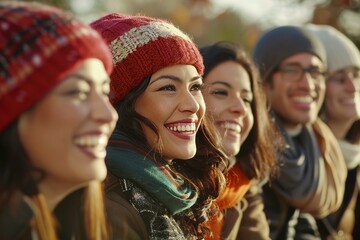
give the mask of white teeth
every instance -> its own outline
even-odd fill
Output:
[[[222,127],[225,129],[231,130],[239,133],[241,132],[241,128],[239,124],[227,122],[226,122],[222,124]]]
[[[195,131],[196,127],[195,123],[178,123],[180,124],[176,124],[171,126],[167,126],[168,129],[172,131],[183,132],[191,132]]]
[[[75,144],[82,146],[89,147],[102,147],[106,146],[107,142],[107,137],[103,135],[99,136],[86,136],[80,137],[75,139]]]
[[[104,134],[100,135],[86,135],[79,137],[77,137],[74,141],[76,146],[88,153],[92,156],[98,159],[104,159],[106,155],[106,148],[108,140],[108,137]]]
[[[315,100],[310,96],[297,96],[292,98],[299,102],[306,103],[311,103]]]

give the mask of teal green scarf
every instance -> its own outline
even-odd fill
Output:
[[[179,176],[175,176],[169,169],[169,165],[161,165],[153,160],[152,160],[139,151],[137,147],[130,143],[127,137],[122,133],[115,131],[111,137],[107,152],[106,163],[108,168],[111,173],[120,178],[128,179],[134,182],[144,190],[158,200],[168,208],[172,214],[177,214],[191,207],[196,201],[198,196],[195,190],[189,182]]]

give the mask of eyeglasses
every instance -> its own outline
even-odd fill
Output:
[[[319,69],[318,67],[312,66],[305,68],[303,67],[299,64],[287,64],[278,67],[277,71],[281,73],[282,75],[283,80],[292,82],[296,82],[298,81],[303,77],[305,73],[309,73],[309,74],[313,80],[317,81],[321,81],[325,79],[325,72]]]

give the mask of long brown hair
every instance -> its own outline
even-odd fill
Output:
[[[244,51],[240,50],[238,61],[245,69],[249,75],[254,99],[251,106],[254,117],[254,125],[247,138],[242,145],[239,154],[235,157],[239,160],[242,167],[248,170],[248,177],[259,179],[263,179],[270,175],[273,176],[277,173],[278,159],[280,153],[284,146],[283,139],[275,123],[271,118],[267,109],[267,101],[263,89],[259,83],[260,80],[258,71],[253,62]]]
[[[204,225],[208,217],[214,213],[210,208],[212,201],[218,197],[225,185],[225,178],[222,171],[225,170],[227,158],[220,148],[220,140],[213,125],[209,123],[209,117],[205,116],[196,135],[197,152],[193,158],[186,161],[174,159],[170,167],[173,173],[181,176],[188,180],[194,187],[197,191],[199,196],[195,205],[191,207],[191,214],[178,214],[174,216],[185,233],[190,234],[202,240],[208,230]],[[143,80],[140,84],[121,100],[115,107],[119,116],[116,129],[127,135],[132,143],[141,148],[154,159],[160,163],[166,164],[161,156],[162,143],[156,126],[150,120],[139,114],[135,110],[135,103],[138,97],[144,92],[148,85],[150,80],[150,76]],[[149,146],[140,123],[147,125],[157,136],[157,141],[154,147]]]
[[[46,173],[34,167],[20,141],[18,130],[18,124],[16,120],[15,122],[2,132],[0,136],[0,150],[1,154],[0,165],[0,212],[11,205],[11,201],[14,195],[21,193],[25,199],[28,199],[34,215],[31,225],[38,235],[39,239],[44,240],[54,240],[58,239],[58,228],[61,224],[48,207],[44,195],[39,192],[37,184]],[[84,215],[82,218],[84,220],[83,224],[79,224],[82,229],[75,229],[75,235],[80,236],[86,236],[86,239],[101,240],[108,239],[103,202],[103,194],[101,182],[95,181],[90,183],[85,187],[84,202],[73,207],[75,210]],[[40,172],[36,176],[41,176],[37,178],[34,177],[34,172]]]
[[[241,146],[240,151],[235,157],[240,164],[249,178],[262,179],[277,172],[278,158],[278,154],[283,147],[282,138],[275,124],[270,118],[269,114],[266,108],[266,98],[259,84],[259,73],[253,62],[242,48],[234,43],[226,41],[222,41],[199,49],[204,59],[205,70],[204,77],[216,66],[226,61],[233,61],[241,65],[246,71],[249,76],[252,90],[254,96],[251,105],[252,112],[254,116],[254,124],[247,138]]]

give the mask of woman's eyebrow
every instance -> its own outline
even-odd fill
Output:
[[[225,81],[217,80],[219,81],[215,81],[207,85],[212,85],[219,84],[224,85],[229,88],[232,88],[232,86],[228,83]]]
[[[150,85],[155,82],[162,79],[168,79],[173,80],[177,82],[182,82],[183,80],[183,79],[178,77],[174,75],[162,75],[158,77],[152,81],[149,85]],[[191,77],[190,82],[192,82],[203,78],[200,76],[196,76],[192,78]]]

